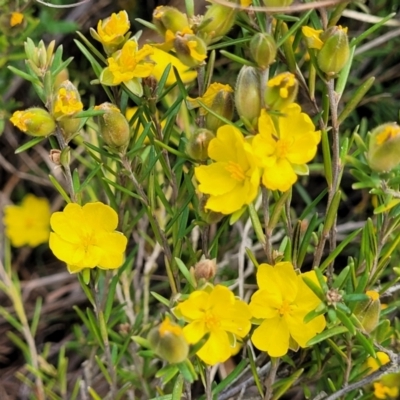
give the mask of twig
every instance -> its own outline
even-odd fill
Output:
[[[268,400],[272,398],[273,392],[273,384],[274,384],[279,365],[279,358],[272,358],[271,361],[271,368],[265,382],[266,392],[264,398],[264,400]]]

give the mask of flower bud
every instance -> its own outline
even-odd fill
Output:
[[[13,12],[9,13],[3,13],[0,17],[0,31],[8,37],[13,37],[23,32],[27,25],[26,19],[24,18],[24,14],[17,12]]]
[[[217,40],[223,36],[228,33],[233,26],[236,17],[237,11],[235,8],[228,7],[218,4],[212,4],[207,10],[204,16],[201,24],[198,31],[199,34],[204,40],[207,44],[211,43]]]
[[[218,91],[213,100],[211,105],[211,109],[216,113],[221,116],[230,121],[233,119],[234,111],[234,100],[232,91],[221,90]],[[220,126],[224,125],[226,123],[211,113],[206,113],[205,124],[206,128],[212,130],[210,131],[216,132]]]
[[[224,216],[224,214],[217,212],[215,212],[205,208],[208,198],[208,196],[204,195],[202,195],[199,200],[199,210],[198,208],[199,215],[203,221],[210,225],[216,223],[218,223]]]
[[[187,16],[174,7],[166,6],[159,6],[154,10],[153,15],[153,19],[152,21],[156,26],[161,34],[164,35],[169,30],[175,33],[182,30],[187,27],[189,27],[189,22]]]
[[[372,131],[371,134],[367,158],[370,168],[375,171],[380,172],[388,172],[400,164],[400,127],[395,123],[388,123],[379,126]]]
[[[350,54],[347,32],[347,28],[344,29],[340,26],[335,26],[330,28],[319,36],[324,43],[318,54],[317,61],[319,68],[329,76],[333,76],[340,72],[347,62],[349,58]]]
[[[120,153],[124,153],[128,145],[130,138],[130,131],[129,124],[126,118],[117,107],[110,103],[104,103],[95,107],[95,110],[102,110],[106,112],[98,118],[98,124],[101,135],[106,145],[110,147],[110,149]]]
[[[281,110],[286,107],[290,104],[294,102],[296,98],[298,90],[298,83],[294,75],[288,72],[285,72],[277,75],[273,78],[268,81],[265,92],[265,104],[267,109],[274,110]]]
[[[259,117],[261,110],[261,102],[260,79],[257,69],[249,66],[243,66],[239,72],[236,84],[235,97],[235,103],[237,111],[240,117],[248,121],[252,126],[256,126],[258,117]]]
[[[51,149],[49,154],[49,158],[55,165],[60,166],[61,164],[61,150],[57,149]]]
[[[253,59],[260,68],[265,69],[274,62],[277,52],[277,48],[276,43],[272,35],[264,33],[256,33],[252,38],[250,42],[250,52]]]
[[[47,136],[53,133],[56,128],[56,124],[54,120],[50,114],[44,109],[40,108],[32,108],[22,111],[16,111],[10,119],[11,122],[22,131],[30,135],[39,137],[42,136]]]
[[[265,6],[270,7],[283,7],[291,5],[293,2],[293,0],[263,0]]]
[[[194,275],[197,281],[204,279],[208,281],[213,279],[215,275],[217,270],[216,259],[204,259],[195,264],[194,269]]]
[[[109,17],[105,19],[98,22],[97,28],[97,32],[91,28],[90,31],[91,36],[102,44],[105,51],[109,55],[120,49],[128,37],[124,37],[130,28],[130,22],[126,11],[120,11],[118,14],[114,13]]]
[[[181,35],[178,33],[175,38],[173,42],[177,57],[178,57],[181,62],[189,67],[196,67],[203,63],[207,56],[207,47],[203,40],[197,36],[193,34],[185,34]]]
[[[53,102],[53,115],[55,119],[59,121],[63,119],[72,117],[83,109],[83,105],[80,99],[80,95],[76,87],[72,83],[71,81],[67,80],[61,83],[55,95]]]
[[[82,122],[80,118],[65,118],[58,121],[58,123],[65,141],[67,143],[77,134]]]
[[[187,358],[189,350],[188,344],[184,337],[182,329],[180,326],[170,321],[169,317],[166,318],[159,326],[152,329],[149,333],[147,338],[154,352],[161,358],[172,364],[181,363]]]
[[[368,291],[365,293],[369,296],[368,300],[361,301],[357,303],[354,309],[354,313],[361,323],[364,328],[366,332],[370,333],[375,329],[378,324],[380,315],[380,311],[381,307],[379,297],[379,293],[375,291]]]
[[[210,142],[215,136],[212,132],[206,129],[200,129],[194,133],[187,143],[186,147],[186,151],[188,155],[192,158],[197,161],[206,161],[208,157],[207,149]]]
[[[43,77],[47,71],[50,67],[53,60],[53,57],[55,45],[55,40],[51,41],[47,47],[47,49],[42,39],[36,47],[34,43],[29,37],[24,44],[25,51],[27,58],[27,63],[31,68],[37,75],[39,77]]]

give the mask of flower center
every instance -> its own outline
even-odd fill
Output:
[[[81,240],[81,244],[84,248],[86,254],[87,253],[89,248],[90,247],[96,244],[96,241],[93,234],[91,233],[90,233],[83,236],[82,236]]]
[[[290,147],[290,143],[289,141],[284,139],[281,139],[277,141],[276,145],[276,149],[277,157],[280,158],[286,158]]]
[[[282,316],[286,316],[291,313],[292,309],[291,305],[290,304],[287,300],[284,300],[279,310],[279,314]]]
[[[209,311],[208,310],[205,314],[204,320],[208,330],[211,330],[219,328],[220,324],[220,322],[219,318],[218,318]]]
[[[245,179],[245,175],[243,170],[241,166],[237,163],[231,161],[230,160],[228,164],[225,168],[230,174],[232,178],[238,181],[242,181]]]

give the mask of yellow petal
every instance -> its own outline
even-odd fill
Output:
[[[111,207],[100,202],[95,202],[91,203],[87,203],[82,207],[82,211],[84,219],[84,223],[89,226],[90,226],[93,231],[104,230],[109,232],[113,231],[117,228],[118,222],[118,216],[116,212]]]
[[[285,159],[278,159],[274,165],[265,169],[262,177],[262,181],[265,187],[271,190],[279,190],[284,192],[290,189],[293,184],[297,181],[297,176],[289,162]]]
[[[183,317],[188,321],[192,321],[197,319],[201,319],[204,315],[204,305],[207,303],[209,294],[204,291],[196,291],[191,294],[187,300],[183,302],[178,304],[177,308]]]
[[[206,364],[210,365],[214,365],[221,362],[224,362],[230,358],[231,354],[231,348],[228,335],[227,333],[221,330],[216,330],[211,333],[209,338],[203,347],[196,353]]]
[[[209,332],[206,328],[204,321],[200,320],[197,320],[190,323],[183,328],[183,331],[185,338],[189,344],[195,344],[200,341],[205,334]]]
[[[242,133],[236,128],[229,125],[223,125],[218,129],[216,138],[215,138],[210,142],[208,150],[208,154],[210,158],[216,161],[226,162],[233,161],[237,161],[237,152],[240,145],[244,143],[244,139]]]
[[[222,162],[218,162],[205,166],[195,167],[195,175],[198,181],[200,182],[199,189],[202,193],[209,194],[216,196],[220,195],[225,194],[233,190],[237,185],[238,181],[232,178],[230,172],[226,168],[227,164]]]
[[[264,290],[266,289],[256,291],[252,296],[249,306],[253,317],[259,319],[269,319],[277,317],[279,314],[279,309],[283,301],[281,292],[272,286],[268,290]]]

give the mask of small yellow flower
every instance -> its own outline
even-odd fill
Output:
[[[388,355],[383,352],[380,351],[376,352],[376,358],[372,357],[372,356],[367,359],[366,363],[366,367],[368,367],[368,374],[372,373],[376,371],[382,366],[388,363],[389,363],[390,359]]]
[[[197,100],[199,100],[203,103],[210,108],[213,104],[214,100],[218,93],[223,92],[232,93],[234,92],[231,86],[227,84],[223,84],[215,82],[211,84],[203,95],[203,96],[195,98],[188,98],[188,102],[191,108],[201,107]],[[201,113],[204,115],[208,113],[205,109],[201,108]]]
[[[260,172],[255,162],[253,154],[250,147],[239,130],[231,125],[224,125],[218,129],[216,138],[212,139],[208,148],[208,154],[210,158],[216,161],[216,162],[206,166],[200,166],[195,168],[195,175],[199,183],[199,191],[210,196],[206,203],[205,208],[225,214],[230,214],[241,209],[244,205],[248,205],[254,200],[258,193],[260,177]]]
[[[398,398],[399,391],[399,387],[390,387],[379,381],[380,382],[375,382],[373,383],[374,391],[374,396],[378,399],[394,399]]]
[[[31,194],[29,194],[24,197],[20,206],[13,205],[5,207],[3,222],[5,226],[5,234],[10,240],[12,245],[16,247],[27,245],[31,247],[35,247],[42,243],[47,242],[50,234],[50,206],[48,200],[44,198],[38,198]]]
[[[83,107],[78,90],[76,88],[70,81],[64,81],[61,85],[57,92],[54,100],[53,115],[57,120],[70,117],[82,111]]]
[[[53,231],[50,235],[49,245],[55,256],[66,263],[70,273],[76,273],[88,268],[98,267],[102,269],[114,269],[118,268],[122,265],[124,258],[124,254],[127,243],[127,238],[119,232],[115,231],[118,224],[118,217],[116,212],[110,207],[100,202],[93,202],[83,206],[73,203],[68,204],[62,212],[56,212],[52,214],[50,222]]]
[[[97,32],[99,37],[102,44],[107,46],[112,45],[117,45],[121,44],[124,40],[124,36],[128,31],[130,27],[130,22],[126,11],[120,11],[118,14],[114,13],[108,18],[105,19],[98,22],[97,28]]]
[[[30,135],[39,137],[42,136],[47,136],[53,133],[56,128],[56,124],[52,116],[45,110],[41,108],[34,107],[26,110],[15,111],[10,119],[11,123],[22,131]]]
[[[130,40],[123,45],[122,49],[113,54],[113,56],[107,59],[109,65],[101,72],[100,80],[103,85],[114,86],[123,83],[127,84],[128,88],[140,97],[143,92],[140,81],[140,78],[144,78],[149,76],[152,73],[154,66],[153,62],[147,61],[147,57],[154,53],[151,45],[144,45],[142,49],[138,50],[138,43],[134,40]]]
[[[190,344],[194,344],[198,342],[208,333],[210,337],[197,353],[199,358],[209,365],[214,365],[221,362],[224,362],[232,356],[237,350],[236,346],[237,340],[247,335],[251,327],[250,319],[251,315],[248,305],[241,300],[237,299],[231,291],[226,287],[221,285],[216,285],[211,291],[201,290],[197,290],[192,293],[187,300],[179,304],[174,311],[176,315],[181,317],[189,324],[183,328],[184,335],[186,339]]]
[[[301,112],[300,106],[294,103],[282,110],[283,116],[278,117],[278,122],[276,128],[272,117],[263,109],[258,124],[260,133],[255,136],[252,141],[253,151],[257,158],[258,165],[264,169],[262,180],[263,185],[269,189],[274,190],[287,191],[297,181],[297,177],[294,167],[298,165],[303,165],[312,160],[316,153],[318,144],[321,138],[320,131],[315,131],[315,127],[309,116]]]
[[[12,12],[11,15],[10,22],[10,26],[13,27],[22,23],[24,18],[24,16],[22,13],[18,12]]]
[[[288,72],[284,72],[279,74],[272,78],[267,82],[267,86],[265,92],[265,102],[267,109],[277,110],[281,110],[294,102],[296,98],[298,90],[298,83],[295,77],[292,73]]]
[[[324,43],[323,42],[320,38],[320,36],[323,31],[324,30],[317,30],[312,28],[308,26],[303,26],[302,28],[302,32],[306,40],[307,46],[309,48],[320,50],[322,47]]]
[[[259,289],[251,297],[250,307],[253,317],[262,320],[260,326],[256,328],[251,338],[254,345],[261,351],[265,351],[272,357],[283,357],[293,345],[297,344],[301,347],[306,347],[308,341],[325,328],[326,324],[324,316],[319,316],[304,324],[304,317],[322,302],[304,282],[302,276],[306,276],[316,281],[317,279],[313,271],[298,276],[290,262],[280,262],[273,266],[266,264],[260,264],[257,273],[257,282]]]

